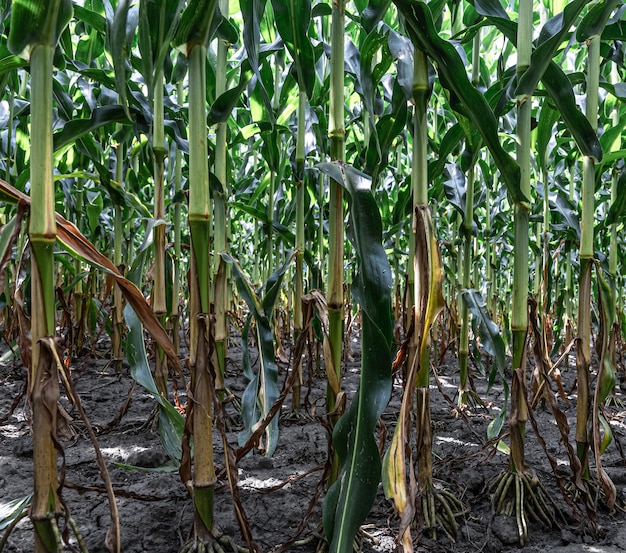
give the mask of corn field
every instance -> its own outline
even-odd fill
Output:
[[[0,0],[0,380],[0,552],[173,551],[191,553],[314,551],[501,551],[524,545],[533,552],[556,547],[623,547],[626,413],[623,396],[626,320],[620,259],[625,251],[626,169],[624,162],[626,5],[617,0],[353,0]],[[299,498],[298,508],[282,503],[290,489]],[[141,520],[129,533],[125,518]]]

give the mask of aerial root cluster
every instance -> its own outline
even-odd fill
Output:
[[[490,490],[493,494],[493,500],[494,510],[496,515],[514,516],[516,520],[520,545],[524,545],[528,536],[528,519],[538,522],[550,528],[555,515],[555,506],[549,499],[547,491],[537,476],[529,472],[519,473],[507,469],[500,474],[490,486]]]
[[[293,409],[280,415],[280,419],[286,422],[301,424],[312,422],[315,420],[313,416],[305,410],[301,409],[297,410]]]
[[[223,535],[213,539],[210,543],[206,543],[201,539],[197,538],[193,539],[184,545],[180,552],[181,553],[250,553],[247,548],[237,545],[230,536]]]
[[[424,522],[424,528],[434,540],[436,536],[437,528],[441,528],[444,532],[448,539],[454,542],[458,532],[459,527],[456,518],[465,513],[466,509],[462,502],[446,489],[439,489],[433,489],[422,495],[421,500],[422,515]]]
[[[475,411],[479,409],[485,411],[486,407],[483,401],[477,392],[470,389],[460,391],[457,403],[457,408],[462,411]]]
[[[310,537],[306,538],[295,543],[294,545],[301,546],[309,543],[317,537],[318,541],[316,549],[316,553],[329,553],[329,544],[325,537],[323,537],[323,531],[321,527],[318,527],[317,531],[313,533]],[[362,549],[362,543],[365,539],[376,545],[378,540],[377,538],[366,531],[366,527],[360,527],[354,539],[352,547],[354,553],[359,553]]]

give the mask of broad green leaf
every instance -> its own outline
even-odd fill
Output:
[[[31,48],[36,45],[43,44],[55,47],[62,32],[72,18],[73,9],[71,0],[13,0],[11,14],[11,23],[8,44],[9,50],[15,55],[29,57]]]
[[[559,119],[559,113],[550,107],[546,101],[542,105],[539,117],[537,128],[536,149],[540,168],[545,169],[548,167],[548,146],[553,136],[553,130],[554,126]]]
[[[539,44],[532,52],[530,65],[521,77],[515,92],[516,96],[530,96],[534,94],[538,83],[542,78],[551,61],[579,14],[590,0],[575,0],[568,4],[564,11],[550,19],[544,26],[539,37]]]
[[[170,56],[172,39],[185,4],[184,0],[141,0],[139,11],[139,48],[141,55],[142,71],[150,91],[152,91],[156,68],[163,68],[166,56]]]
[[[336,482],[329,489],[323,508],[324,529],[330,544],[330,552],[351,553],[355,535],[366,517],[374,500],[381,475],[381,461],[374,435],[377,422],[389,400],[391,391],[391,349],[393,322],[391,312],[391,271],[382,242],[382,224],[378,207],[371,191],[371,182],[367,176],[344,164],[323,163],[318,166],[320,170],[333,178],[337,177],[349,194],[350,217],[349,236],[358,260],[358,271],[353,285],[354,295],[362,310],[362,350],[361,377],[357,395],[337,424],[333,434],[333,443],[340,461],[341,471]]]
[[[369,0],[367,5],[361,13],[361,18],[362,24],[367,33],[371,32],[378,22],[382,20],[391,3],[391,0]]]
[[[73,8],[74,12],[74,18],[87,24],[100,34],[103,35],[106,33],[106,19],[99,13],[78,4],[74,4]]]
[[[127,53],[129,49],[126,44],[126,31],[128,12],[131,5],[130,0],[119,0],[116,7],[113,21],[110,27],[109,40],[108,40],[112,58],[115,75],[116,85],[119,97],[119,103],[125,111],[126,116],[130,121],[131,117],[128,109],[127,96],[127,73],[126,69]]]
[[[505,354],[505,346],[498,327],[493,321],[490,316],[483,298],[478,290],[473,289],[463,290],[463,297],[469,308],[480,334],[481,342],[486,350],[494,359],[497,370],[503,375],[504,373],[506,361]]]
[[[372,127],[377,119],[377,113],[374,106],[376,99],[376,86],[374,82],[374,77],[372,69],[372,64],[374,55],[386,41],[385,36],[374,29],[366,38],[361,49],[357,48],[352,40],[347,40],[345,46],[344,61],[345,71],[350,74],[356,79],[355,90],[362,96],[365,107],[370,120],[366,123]],[[380,155],[380,146],[378,142],[378,132],[373,132],[370,139],[379,155]],[[391,64],[391,59],[387,59],[387,63]]]
[[[553,61],[542,77],[542,82],[550,96],[556,104],[562,118],[565,122],[583,155],[589,156],[597,162],[601,161],[603,156],[602,149],[596,133],[583,113],[577,107],[573,90],[570,81],[560,68]]]
[[[90,229],[93,235],[95,235],[96,231],[100,224],[100,216],[104,210],[104,202],[102,196],[100,192],[99,192],[90,200],[85,209]]]
[[[619,150],[621,146],[622,135],[623,131],[626,126],[626,117],[620,117],[616,125],[609,128],[605,128],[605,131],[600,138],[600,143],[604,152],[608,153],[614,151]]]
[[[406,0],[393,0],[399,10],[406,18],[408,30],[413,43],[437,63],[441,84],[451,92],[451,103],[455,110],[462,110],[464,115],[472,120],[490,151],[509,193],[515,202],[529,202],[520,188],[520,167],[501,146],[498,134],[498,126],[494,113],[482,94],[470,83],[464,64],[455,47],[449,42],[441,38],[436,30],[428,4]]]
[[[298,84],[300,88],[306,92],[308,98],[312,98],[315,82],[315,56],[313,46],[309,37],[308,32],[311,19],[311,0],[271,0],[278,30],[295,64]]]
[[[389,28],[388,33],[388,46],[391,56],[396,60],[397,70],[396,81],[402,88],[407,101],[413,100],[413,74],[414,70],[413,53],[413,48],[411,42],[405,37]]]
[[[617,184],[617,191],[616,200],[611,205],[607,217],[603,220],[601,225],[602,227],[614,224],[623,219],[626,212],[626,171],[622,171],[619,176]]]
[[[151,371],[146,350],[142,324],[132,308],[128,304],[124,310],[124,315],[129,331],[126,343],[126,352],[132,378],[148,391],[159,404],[159,431],[162,444],[168,455],[173,460],[180,461],[182,452],[181,443],[185,421],[181,414],[175,408],[158,390]]]
[[[555,217],[554,226],[559,225],[562,227],[569,228],[573,230],[578,239],[580,236],[580,221],[577,206],[570,201],[568,197],[558,191],[553,203],[550,201],[550,208],[553,214],[559,215]]]
[[[28,62],[17,56],[11,55],[0,59],[0,77],[6,73],[20,68],[28,65]]]
[[[126,115],[126,111],[123,106],[117,105],[110,105],[96,108],[91,114],[90,118],[85,118],[75,119],[67,122],[61,131],[56,132],[53,136],[54,144],[54,151],[58,150],[101,127],[110,124],[115,123],[132,124],[134,120],[129,120]],[[133,114],[137,118],[140,114],[134,111]]]
[[[214,125],[226,122],[230,116],[235,106],[241,102],[241,96],[246,89],[253,75],[248,63],[244,62],[241,67],[241,72],[239,82],[236,86],[220,95],[211,106],[208,116],[208,125]]]
[[[551,60],[540,78],[549,95],[555,103],[562,117],[578,146],[582,154],[593,158],[597,161],[602,160],[602,150],[596,134],[586,117],[577,107],[571,82],[558,65]],[[475,7],[480,14],[486,17],[507,37],[509,41],[515,44],[517,32],[517,24],[510,20],[498,0],[474,0]]]
[[[464,300],[472,315],[473,326],[477,327],[484,348],[494,359],[494,366],[489,377],[489,387],[494,383],[496,374],[501,377],[504,389],[504,404],[500,413],[488,426],[487,435],[488,439],[492,439],[498,436],[506,418],[509,390],[505,374],[505,366],[506,362],[504,341],[497,326],[490,317],[484,300],[478,290],[468,289],[462,292]]]
[[[577,27],[576,32],[576,39],[580,42],[587,42],[600,37],[612,13],[618,4],[617,0],[604,0],[594,4],[587,13]]]
[[[444,190],[446,197],[451,204],[460,214],[464,219],[466,208],[466,193],[467,189],[465,176],[458,166],[451,164],[447,164],[445,173],[450,177],[444,180]]]
[[[17,520],[25,515],[32,501],[32,493],[22,498],[13,500],[6,503],[0,503],[0,531],[3,531],[10,526]]]
[[[248,61],[253,72],[257,78],[257,86],[270,121],[274,122],[275,116],[272,109],[272,104],[259,70],[259,62],[261,31],[261,23],[266,8],[267,0],[240,0],[241,13],[244,25],[243,32],[243,40],[247,55]]]
[[[228,254],[222,252],[222,258],[233,267],[233,275],[239,292],[246,303],[256,324],[256,339],[260,354],[260,366],[258,370],[252,377],[242,396],[242,416],[244,424],[244,429],[239,435],[239,441],[242,446],[252,434],[259,423],[268,416],[271,407],[278,398],[280,394],[278,386],[278,370],[275,359],[274,342],[274,336],[272,328],[272,315],[278,292],[284,275],[291,263],[293,255],[289,256],[284,264],[273,274],[265,285],[265,293],[261,298],[254,290],[248,278],[238,263]],[[273,454],[278,440],[278,417],[274,417],[265,430],[265,455],[269,457]]]
[[[407,103],[399,85],[394,82],[394,88],[392,102],[392,112],[384,115],[376,122],[373,135],[370,140],[370,144],[366,152],[366,172],[371,174],[373,183],[377,186],[379,173],[388,165],[388,160],[393,141],[399,136],[406,127],[408,114]]]
[[[216,12],[218,3],[217,0],[189,0],[187,6],[181,15],[179,23],[173,38],[172,42],[175,47],[180,47],[187,56],[195,45],[205,45],[209,37],[212,22]]]

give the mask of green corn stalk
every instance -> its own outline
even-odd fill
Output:
[[[299,95],[298,120],[298,127],[296,145],[296,212],[295,263],[294,318],[294,344],[298,341],[299,337],[303,330],[302,297],[304,293],[304,264],[305,242],[305,176],[305,160],[304,145],[305,131],[306,93],[300,88]],[[292,410],[299,413],[301,405],[301,391],[303,379],[302,372],[302,359],[296,359],[297,376],[292,389]]]
[[[576,423],[576,431],[577,455],[581,466],[579,475],[586,479],[590,479],[589,456],[590,446],[588,440],[587,427],[591,415],[597,423],[597,410],[607,397],[608,393],[599,398],[597,388],[594,400],[593,413],[590,413],[591,404],[590,381],[591,353],[591,284],[594,259],[595,169],[598,159],[590,155],[583,155],[583,168],[581,230],[580,247],[579,251],[580,269],[577,358],[577,385],[578,397]],[[600,68],[600,37],[610,15],[617,4],[616,0],[610,0],[606,2],[594,5],[577,28],[577,39],[587,44],[586,117],[594,132],[598,131],[598,115]],[[601,362],[610,366],[610,356],[603,354],[607,348],[603,347]],[[597,462],[599,460],[597,437],[594,431],[594,448]],[[600,367],[597,387],[602,386],[601,374],[607,370],[604,366]],[[598,474],[603,484],[607,478],[599,465]],[[610,507],[614,499],[614,493],[605,499]],[[611,329],[605,326],[604,333],[610,335]],[[602,281],[599,285],[602,294]]]
[[[189,435],[183,442],[183,457],[180,471],[183,482],[191,488],[194,505],[194,541],[197,547],[211,546],[214,541],[214,490],[216,482],[213,448],[213,403],[215,395],[214,369],[211,358],[211,350],[214,344],[214,333],[210,320],[210,297],[211,275],[210,256],[211,210],[207,156],[206,68],[208,34],[217,5],[217,0],[197,1],[192,0],[183,13],[173,42],[175,46],[182,46],[189,63],[189,197],[188,219],[191,239],[190,296],[189,308],[190,328],[190,347],[189,360],[192,376],[193,410],[188,414],[194,439],[194,467],[192,476],[189,441]]]
[[[466,406],[471,396],[468,379],[469,333],[469,311],[462,292],[470,288],[471,248],[473,240],[472,233],[474,210],[475,165],[473,161],[468,171],[466,193],[465,212],[463,222],[463,234],[464,242],[462,268],[461,291],[458,302],[461,308],[461,326],[459,338],[459,381],[458,406]],[[479,79],[480,45],[480,32],[478,32],[473,40],[472,65],[472,85],[477,86]]]
[[[214,286],[215,318],[215,343],[218,366],[216,374],[216,386],[219,391],[225,387],[224,378],[229,331],[227,311],[228,300],[227,295],[228,285],[227,270],[221,255],[228,250],[227,239],[227,227],[228,223],[226,201],[228,192],[227,171],[227,134],[228,126],[226,122],[222,122],[217,126],[215,142],[215,157],[214,172],[221,185],[221,190],[214,194],[214,270],[213,278]],[[226,81],[228,45],[225,41],[220,39],[217,45],[217,55],[215,91],[217,98],[226,91],[227,85]],[[229,10],[229,0],[220,0],[219,5],[222,13],[227,14]]]
[[[177,353],[180,353],[180,321],[179,312],[181,281],[180,269],[181,255],[182,212],[182,205],[180,201],[177,201],[174,208],[173,224],[174,242],[174,265],[170,319],[172,327],[172,336],[175,347]],[[175,157],[174,182],[174,196],[179,198],[182,185],[182,165],[183,157],[180,148],[177,147]],[[184,94],[183,81],[181,80],[176,84],[178,102],[182,104]]]
[[[297,120],[296,153],[295,157],[296,165],[295,183],[296,191],[295,273],[294,324],[294,344],[303,330],[302,298],[304,291],[305,216],[305,139],[307,98],[312,97],[315,80],[315,63],[313,46],[308,35],[308,31],[311,19],[311,0],[296,2],[284,2],[272,1],[277,28],[286,45],[295,65],[297,81],[299,86]],[[300,411],[302,378],[302,360],[296,360],[296,368],[298,375],[292,388],[292,404],[294,412]]]
[[[514,226],[515,230],[512,323],[513,351],[512,368],[515,374],[513,379],[511,409],[509,420],[511,436],[511,471],[521,475],[525,474],[524,453],[524,442],[525,424],[528,418],[526,403],[526,377],[525,354],[528,318],[529,240],[530,205],[523,201],[517,201],[514,206]],[[530,198],[530,176],[531,168],[530,155],[531,139],[530,132],[532,95],[521,95],[516,98],[517,106],[517,159],[521,172],[520,187],[524,197]],[[533,5],[531,0],[521,0],[520,5],[517,39],[517,73],[520,79],[530,65],[532,44]]]
[[[599,355],[600,361],[596,386],[593,399],[592,429],[594,458],[599,481],[604,491],[604,502],[611,511],[615,506],[617,494],[615,485],[603,467],[601,457],[613,438],[611,427],[604,415],[603,410],[607,399],[613,392],[616,382],[614,365],[610,344],[614,339],[614,330],[616,309],[614,292],[610,284],[604,277],[602,269],[597,267],[597,274],[601,339]]]
[[[164,327],[167,312],[165,259],[166,237],[165,214],[165,160],[166,156],[164,122],[164,89],[163,64],[158,64],[155,69],[152,89],[153,107],[152,147],[153,165],[154,191],[154,211],[153,215],[155,222],[153,233],[154,259],[154,279],[152,293],[152,308]],[[155,361],[155,380],[160,391],[167,397],[167,375],[168,371],[166,358],[162,351],[157,350]],[[160,3],[159,26],[156,30],[157,36],[157,44],[161,44],[164,40],[166,20],[166,10],[167,2],[164,0]]]
[[[112,338],[112,353],[116,372],[121,372],[123,356],[122,345],[123,319],[123,309],[122,290],[116,285],[114,289],[113,317],[112,324],[113,329]],[[120,269],[123,261],[123,253],[122,248],[124,231],[123,230],[123,207],[116,203],[114,207],[114,264]],[[122,138],[117,145],[115,150],[116,164],[115,174],[118,185],[122,186],[124,169],[124,142]]]
[[[417,207],[427,205],[428,199],[428,178],[426,161],[428,140],[427,134],[426,108],[428,100],[428,70],[426,56],[423,51],[415,48],[414,55],[413,91],[415,102],[415,109],[413,125],[412,171],[411,175],[412,189],[412,228],[414,228]],[[407,289],[407,313],[413,314],[415,310],[416,295],[416,279],[414,259],[417,245],[415,232],[411,232],[409,236],[409,255]],[[419,330],[414,329],[409,337],[408,358],[408,367],[414,366],[419,347]],[[415,325],[415,321],[409,320],[408,325]],[[405,330],[409,332],[410,327]]]
[[[343,189],[340,183],[330,178],[328,277],[327,300],[329,311],[329,335],[330,357],[325,359],[327,373],[333,372],[337,378],[329,378],[327,394],[327,410],[330,414],[335,411],[337,397],[340,391],[343,338],[343,320],[344,298],[343,288],[344,278],[344,220]],[[345,0],[339,0],[332,5],[331,36],[331,55],[329,124],[330,156],[333,161],[345,161],[344,92],[344,58]],[[339,469],[338,461],[335,457],[329,483],[336,481]],[[333,424],[338,420],[337,414],[332,414]]]
[[[578,318],[578,336],[576,364],[577,368],[577,388],[578,394],[576,424],[577,455],[580,461],[583,478],[590,479],[589,464],[589,446],[587,429],[590,413],[590,401],[591,333],[591,295],[594,248],[595,180],[595,160],[590,156],[583,156],[581,232],[579,254],[580,264]],[[597,131],[599,73],[600,65],[600,41],[598,36],[588,41],[586,115],[593,129]]]
[[[32,310],[31,315],[31,332],[32,358],[29,373],[28,393],[32,408],[34,492],[30,516],[35,528],[34,553],[44,553],[57,550],[56,520],[63,510],[58,498],[57,455],[55,447],[56,437],[57,405],[59,398],[58,369],[39,341],[55,334],[54,247],[56,232],[54,201],[52,115],[53,56],[58,37],[71,18],[72,12],[71,2],[60,0],[15,0],[12,5],[11,24],[8,45],[12,53],[26,56],[30,59],[31,89],[30,177],[32,206],[28,228],[32,252],[31,283]],[[119,551],[119,541],[113,546]]]

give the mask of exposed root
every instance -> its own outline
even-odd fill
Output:
[[[316,548],[316,553],[329,553],[329,544],[325,537],[324,537],[322,528],[320,526],[308,537],[293,544],[300,546],[309,544],[312,541],[317,538],[318,542]],[[353,553],[359,553],[362,549],[362,545],[363,541],[369,541],[374,545],[378,545],[379,541],[376,537],[367,532],[368,526],[362,526],[358,531],[353,543]]]
[[[457,409],[460,411],[475,411],[479,409],[485,411],[489,411],[480,397],[476,391],[469,389],[467,390],[459,390],[459,393],[457,401]]]
[[[280,420],[288,423],[303,424],[314,422],[315,418],[309,413],[305,410],[300,409],[298,410],[292,410],[280,415]]]
[[[207,544],[207,540],[203,539],[196,535],[182,547],[180,553],[250,553],[248,548],[237,545],[234,541],[232,537],[226,535],[222,535],[212,538]]]
[[[515,516],[517,522],[519,541],[521,546],[525,545],[528,535],[528,519],[538,522],[550,529],[558,510],[555,504],[551,501],[545,488],[537,476],[531,472],[515,473],[506,468],[490,485],[490,492],[494,494],[492,498],[495,515]]]
[[[623,410],[626,406],[626,402],[622,399],[613,394],[610,394],[605,401],[605,407],[615,407]]]
[[[430,491],[421,495],[421,514],[423,518],[423,527],[428,536],[435,540],[437,539],[437,530],[441,529],[449,540],[455,542],[459,527],[456,518],[466,513],[466,509],[463,503],[449,491],[445,489],[441,489],[431,488]]]

